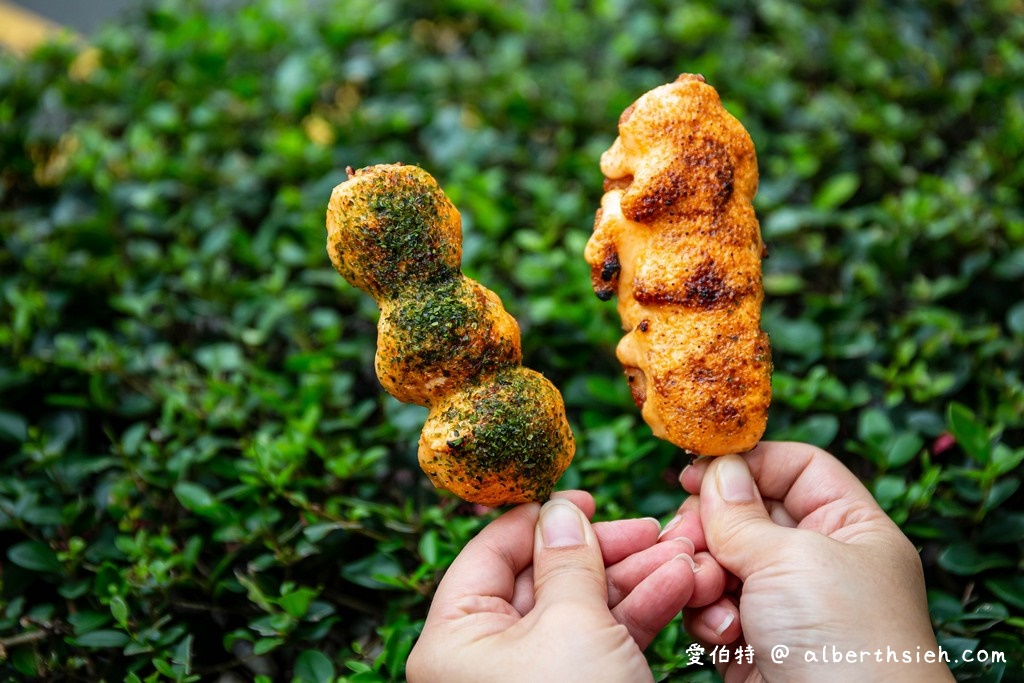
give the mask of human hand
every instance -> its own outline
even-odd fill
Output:
[[[409,681],[535,681],[652,681],[642,650],[694,595],[693,543],[684,539],[658,541],[660,529],[655,520],[639,519],[589,524],[594,505],[588,493],[574,491],[559,493],[542,507],[536,503],[517,506],[487,526],[457,557],[439,585],[421,635],[409,657],[406,674]]]
[[[707,549],[735,578],[721,598],[701,608],[686,610],[684,617],[688,632],[707,645],[753,646],[754,662],[734,660],[718,665],[725,682],[770,680],[805,681],[953,681],[945,663],[902,660],[905,651],[915,660],[927,652],[937,653],[938,647],[929,619],[922,568],[915,548],[885,513],[858,479],[829,453],[805,444],[764,442],[747,455],[702,459],[685,469],[679,480],[691,495],[683,505],[672,530],[694,540],[697,552]],[[776,645],[789,647],[789,655],[777,662],[769,655]],[[841,654],[855,652],[854,661],[821,661],[833,657],[833,647]]]

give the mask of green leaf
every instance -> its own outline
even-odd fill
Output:
[[[773,319],[765,318],[764,327],[770,335],[773,351],[785,351],[801,356],[808,360],[815,360],[821,356],[824,342],[824,335],[820,326],[811,319]]]
[[[796,424],[780,432],[773,434],[772,439],[796,441],[807,443],[823,448],[827,448],[835,438],[839,431],[840,425],[838,418],[834,415],[828,414],[810,415]]]
[[[236,570],[236,580],[246,589],[248,598],[266,612],[274,612],[273,600],[268,597],[257,581]]]
[[[921,450],[924,444],[923,440],[916,434],[909,432],[902,432],[893,439],[888,448],[886,453],[887,459],[887,464],[889,468],[898,468],[912,461]]]
[[[902,477],[888,476],[883,476],[876,481],[873,488],[873,494],[876,499],[883,509],[889,510],[897,500],[898,500],[906,493],[907,487],[906,481]]]
[[[42,669],[38,654],[35,648],[29,647],[15,647],[9,653],[11,663],[18,672],[32,680],[36,680]]]
[[[1024,610],[1024,577],[1018,574],[986,580],[983,585],[990,590],[994,595],[1004,602],[1020,610]]]
[[[192,634],[181,640],[175,648],[172,662],[182,667],[186,674],[191,673],[194,638]]]
[[[982,504],[982,509],[987,512],[996,509],[1012,496],[1020,487],[1021,480],[1016,477],[1006,477],[995,482],[989,490]]]
[[[284,643],[284,638],[261,638],[255,642],[253,649],[254,655],[261,655],[266,654],[276,649]]]
[[[380,589],[393,587],[399,583],[400,577],[404,575],[404,568],[395,558],[388,554],[382,553],[375,553],[350,563],[343,567],[342,574],[345,578],[360,586],[373,589]]]
[[[304,616],[305,621],[311,623],[317,623],[322,621],[331,615],[335,613],[335,609],[332,604],[324,601],[315,600],[310,605]]]
[[[310,604],[318,596],[318,591],[306,587],[302,587],[286,594],[277,599],[278,605],[287,613],[296,619],[301,619],[307,614]]]
[[[70,640],[75,644],[81,647],[90,648],[118,648],[123,647],[132,641],[130,637],[122,631],[107,629],[99,629],[82,635]]]
[[[978,421],[974,413],[968,407],[956,402],[950,402],[947,411],[947,423],[950,430],[957,442],[969,457],[982,464],[987,463],[990,457],[991,445],[986,429]]]
[[[110,601],[110,610],[116,622],[124,628],[127,628],[128,624],[128,608],[124,599],[119,596],[113,596]]]
[[[198,513],[202,513],[208,511],[217,505],[217,501],[205,487],[197,483],[185,481],[180,481],[174,487],[174,491],[176,496],[181,503],[187,510]]]
[[[893,434],[893,424],[885,412],[876,408],[869,408],[860,413],[858,424],[858,435],[861,440],[869,444],[880,446],[891,438]]]
[[[315,650],[304,650],[296,659],[294,670],[294,677],[302,683],[330,683],[335,679],[336,671],[333,662],[324,654]]]
[[[23,520],[34,525],[45,526],[56,526],[61,524],[63,519],[61,511],[56,508],[42,505],[27,508],[22,516]]]
[[[81,611],[68,615],[67,620],[74,630],[74,633],[79,636],[99,628],[109,623],[110,617],[105,614],[87,610]]]
[[[127,657],[131,657],[140,654],[149,654],[153,653],[155,648],[152,644],[144,642],[134,641],[125,646],[122,653]]]
[[[178,679],[178,673],[170,663],[164,659],[160,658],[154,658],[152,661],[153,666],[162,674],[172,679]]]
[[[960,600],[946,592],[935,590],[928,590],[928,596],[929,610],[933,619],[941,624],[957,620],[963,615],[963,607]]]
[[[1002,475],[1015,470],[1024,462],[1024,448],[1012,449],[1004,443],[997,443],[993,449],[991,454],[991,458],[986,470],[994,472],[997,476]]]
[[[438,560],[438,535],[436,530],[430,529],[421,536],[418,546],[419,555],[423,561],[429,565],[435,565]]]
[[[407,614],[402,614],[401,616],[393,620],[385,632],[386,636],[384,646],[384,662],[389,673],[395,678],[399,678],[412,647],[416,636],[416,631],[411,624]]]
[[[28,426],[24,417],[16,413],[0,410],[0,440],[6,440],[21,443],[27,440],[28,436]]]
[[[243,351],[238,345],[231,343],[219,343],[200,348],[195,353],[196,362],[206,369],[212,372],[226,372],[238,370],[246,363]]]
[[[311,524],[303,529],[303,534],[307,540],[316,543],[322,540],[334,531],[345,528],[345,525],[335,522],[321,522],[323,523]]]
[[[11,562],[26,569],[51,574],[58,574],[62,572],[63,568],[52,548],[40,541],[23,541],[9,548],[7,555]]]
[[[860,179],[856,173],[850,172],[840,174],[832,177],[826,181],[815,196],[813,202],[815,207],[824,210],[831,210],[839,207],[853,197],[860,185]]]
[[[996,623],[1005,619],[1010,615],[1004,604],[987,602],[976,605],[969,613],[962,614],[960,621],[975,621]]]
[[[989,545],[1014,545],[1024,540],[1024,512],[1010,511],[997,515],[987,515],[985,519],[977,540],[981,543]]]
[[[1014,561],[1003,555],[995,553],[982,553],[968,543],[953,543],[938,555],[938,564],[951,573],[963,576],[973,576],[990,569],[1013,566]]]
[[[763,279],[763,283],[765,294],[769,296],[784,296],[798,293],[804,290],[806,283],[800,275],[795,273],[773,272],[766,272]]]
[[[1024,301],[1021,301],[1009,308],[1006,315],[1006,324],[1008,329],[1013,333],[1019,335],[1024,335]]]

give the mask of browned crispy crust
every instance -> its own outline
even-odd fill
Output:
[[[765,250],[751,202],[758,186],[754,145],[741,124],[724,109],[715,90],[698,75],[683,74],[674,82],[649,91],[624,111],[619,121],[619,136],[601,158],[605,192],[586,251],[594,292],[605,301],[616,295],[625,334],[617,349],[635,401],[655,434],[698,456],[745,452],[753,447],[764,433],[771,396],[771,355],[768,337],[760,328],[760,310],[763,299],[760,262]]]
[[[421,467],[436,486],[447,489],[469,502],[495,506],[545,499],[574,456],[575,445],[559,391],[539,373],[521,366],[520,329],[495,293],[461,273],[461,219],[458,212],[426,170],[392,163],[348,172],[349,179],[334,188],[327,212],[327,249],[334,266],[346,280],[373,296],[381,309],[374,368],[383,387],[401,401],[427,406],[430,411],[420,439],[418,455]]]

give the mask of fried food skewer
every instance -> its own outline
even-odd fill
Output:
[[[374,367],[382,386],[398,400],[426,406],[430,410],[419,441],[418,458],[421,467],[436,487],[447,489],[467,501],[492,507],[547,498],[574,455],[575,443],[558,389],[538,372],[522,367],[520,329],[495,293],[461,273],[462,244],[461,216],[428,172],[415,166],[391,164],[367,167],[354,172],[333,190],[327,213],[327,250],[336,269],[348,282],[373,296],[381,310]]]
[[[618,295],[618,310],[626,333],[616,348],[635,402],[655,434],[694,455],[718,455],[750,451],[764,434],[771,395],[771,352],[768,337],[759,327],[762,301],[761,260],[765,252],[752,202],[759,181],[754,146],[744,127],[724,109],[716,91],[699,75],[683,74],[674,82],[647,92],[621,114],[618,137],[600,159],[606,190],[585,252],[595,292],[603,301]]]

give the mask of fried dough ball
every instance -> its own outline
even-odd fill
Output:
[[[327,213],[327,250],[334,266],[348,282],[373,296],[381,310],[374,367],[382,386],[397,399],[430,408],[419,444],[419,463],[432,482],[470,502],[494,506],[546,499],[573,457],[575,445],[559,391],[539,373],[523,367],[519,326],[495,293],[461,273],[461,217],[429,173],[415,166],[391,164],[368,167],[355,172],[333,190]]]

